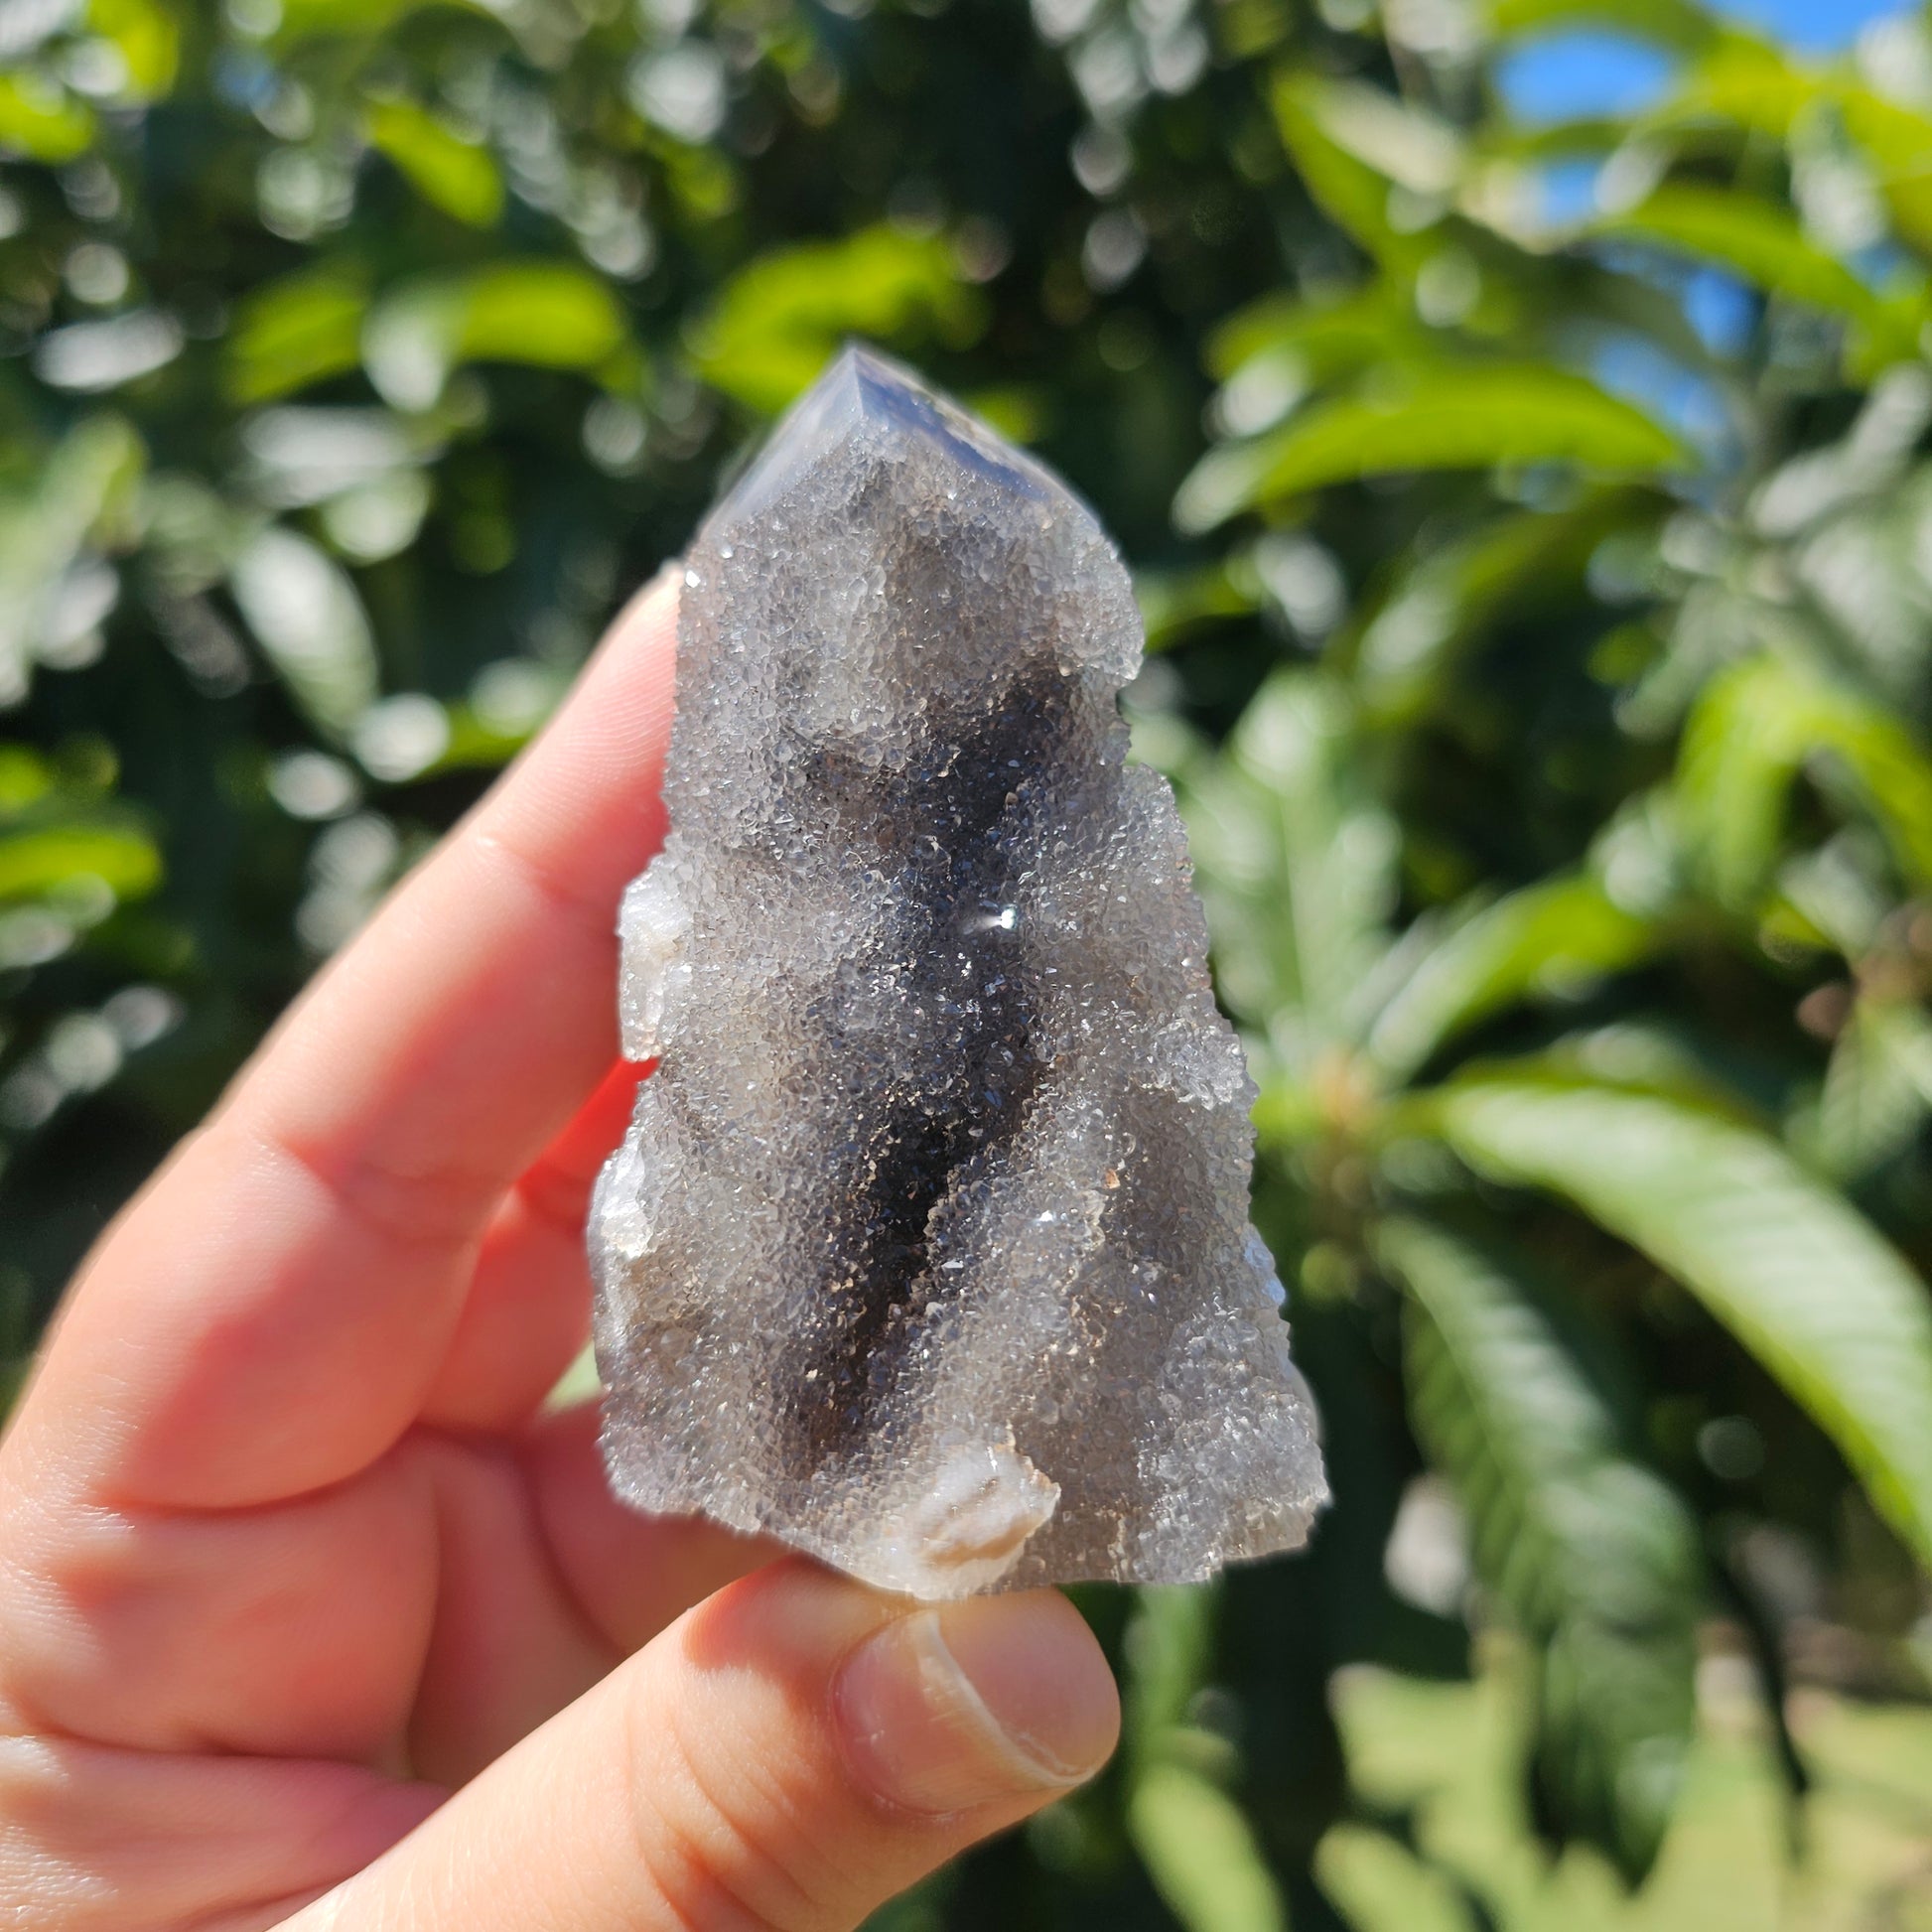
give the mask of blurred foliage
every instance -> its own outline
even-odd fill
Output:
[[[1298,1350],[1321,1399],[1337,1501],[1309,1554],[1196,1590],[1083,1594],[1128,1683],[1128,1743],[1103,1782],[893,1908],[897,1927],[1392,1927],[1425,1894],[1443,1924],[1528,1923],[1484,1862],[1444,1851],[1375,1775],[1336,1701],[1364,1666],[1449,1682],[1502,1631],[1525,1661],[1508,1774],[1542,1843],[1639,1884],[1669,1832],[1696,1727],[1699,1662],[1748,1660],[1797,1830],[1809,1772],[1784,1693],[1795,1675],[1900,1700],[1927,1698],[1932,1503],[1932,33],[1903,14],[1818,64],[1675,0],[5,0],[0,40],[0,1340],[17,1364],[87,1239],[203,1109],[304,978],[543,718],[619,599],[677,549],[729,462],[849,333],[881,339],[1039,449],[1094,500],[1139,573],[1155,656],[1128,698],[1141,754],[1173,774],[1190,819],[1221,982],[1261,1084],[1257,1213],[1289,1280]],[[1496,78],[1525,41],[1606,23],[1669,58],[1660,99],[1625,117],[1524,124]]]

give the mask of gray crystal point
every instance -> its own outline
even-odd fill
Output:
[[[1115,696],[1142,656],[1128,574],[1090,512],[1051,476],[890,361],[852,348],[807,393],[700,530],[684,562],[667,845],[623,899],[621,1011],[627,1054],[659,1059],[591,1215],[608,1458],[617,1491],[641,1510],[693,1512],[775,1537],[880,1587],[927,1598],[1081,1578],[1176,1583],[1303,1541],[1324,1491],[1307,1388],[1291,1361],[1272,1266],[1248,1219],[1252,1091],[1237,1041],[1213,1003],[1181,825],[1166,780],[1129,762]]]

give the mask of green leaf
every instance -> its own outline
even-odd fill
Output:
[[[1686,460],[1681,444],[1651,418],[1577,374],[1538,364],[1437,366],[1414,375],[1382,396],[1335,399],[1311,408],[1269,436],[1208,452],[1184,482],[1175,499],[1174,520],[1184,531],[1204,531],[1241,511],[1342,482],[1395,473],[1550,463],[1571,464],[1590,472],[1641,473],[1676,467]]]
[[[1593,28],[1651,41],[1672,48],[1695,52],[1711,43],[1721,30],[1712,15],[1689,0],[1490,0],[1485,10],[1488,32],[1497,37],[1519,37]]]
[[[878,224],[835,242],[805,243],[761,255],[733,276],[691,337],[696,365],[705,380],[759,413],[776,413],[808,385],[846,338],[856,336],[892,343],[934,338],[960,346],[975,338],[984,320],[982,298],[961,276],[952,248],[944,239]]]
[[[1341,1923],[1360,1932],[1486,1932],[1495,1922],[1471,1901],[1472,1890],[1413,1842],[1406,1815],[1390,1819],[1386,1829],[1352,1820],[1337,1822],[1322,1835],[1312,1868],[1322,1892],[1340,1914]]]
[[[29,746],[0,742],[0,817],[15,816],[51,793],[56,785],[55,773],[47,759]]]
[[[1205,1680],[1213,1652],[1217,1592],[1212,1587],[1167,1587],[1140,1588],[1126,1636],[1127,1661],[1123,1757],[1129,1784],[1127,1830],[1158,1890],[1187,1932],[1287,1932],[1285,1910],[1249,1823],[1217,1777],[1236,1768],[1226,1744],[1189,1725],[1188,1707]]]
[[[31,69],[0,74],[0,152],[58,166],[76,159],[92,146],[98,129],[94,113],[85,102],[71,95],[54,80]]]
[[[459,220],[476,227],[494,226],[502,212],[504,192],[497,168],[487,149],[455,133],[413,101],[397,98],[371,102],[363,121],[371,143],[394,163],[424,199]]]
[[[1506,617],[1513,621],[1565,607],[1586,588],[1588,566],[1606,537],[1628,528],[1649,526],[1657,512],[1653,493],[1634,489],[1589,490],[1573,509],[1508,513],[1441,547],[1417,546],[1393,573],[1381,597],[1358,626],[1338,640],[1337,653],[1352,668],[1366,723],[1379,730],[1415,724],[1445,701],[1452,674],[1470,645]]]
[[[1818,79],[1797,69],[1771,44],[1744,36],[1732,29],[1716,42],[1708,56],[1689,70],[1675,94],[1648,119],[1658,128],[1690,126],[1712,119],[1726,121],[1783,142],[1800,112],[1823,96]]]
[[[1179,775],[1197,872],[1208,912],[1221,988],[1234,1012],[1264,1029],[1295,1071],[1308,1077],[1324,1046],[1354,1041],[1365,985],[1386,948],[1385,923],[1394,900],[1397,841],[1394,823],[1367,790],[1345,690],[1330,679],[1307,672],[1282,672],[1271,678],[1251,702],[1221,759]]]
[[[1658,128],[1693,129],[1715,118],[1784,143],[1807,116],[1831,115],[1868,159],[1900,238],[1924,253],[1932,251],[1932,118],[1863,84],[1849,68],[1810,71],[1794,64],[1776,46],[1730,29],[1688,74],[1678,92],[1651,120]]]
[[[1311,200],[1371,256],[1385,263],[1412,266],[1435,247],[1430,237],[1400,232],[1388,218],[1389,177],[1338,142],[1329,126],[1333,84],[1312,74],[1290,72],[1279,78],[1271,94],[1278,130]]]
[[[358,274],[338,265],[327,265],[281,279],[251,293],[239,306],[225,353],[225,383],[232,400],[245,407],[273,400],[358,367],[361,354],[361,329],[369,305],[366,285]]]
[[[1673,183],[1660,188],[1634,208],[1598,219],[1590,229],[1597,235],[1650,242],[1727,269],[1771,295],[1848,317],[1882,335],[1900,354],[1913,351],[1915,326],[1894,325],[1892,312],[1877,293],[1836,258],[1813,244],[1790,214],[1752,195],[1720,188]]]
[[[304,711],[329,736],[340,739],[374,700],[379,684],[373,639],[359,597],[346,573],[306,537],[272,524],[259,533],[235,562],[230,588],[250,629]]]
[[[1932,118],[1841,75],[1833,94],[1847,133],[1868,158],[1898,236],[1924,256],[1932,251]]]
[[[134,495],[147,459],[142,444],[124,417],[103,414],[82,418],[41,463],[25,487],[0,495],[0,703],[25,692],[33,660],[61,630],[63,586],[71,587],[75,570],[90,574],[105,597],[95,621],[114,603],[115,580],[97,550],[127,542]]]
[[[1224,382],[1262,354],[1291,355],[1312,383],[1348,376],[1393,355],[1427,353],[1431,338],[1416,320],[1413,292],[1396,278],[1389,278],[1338,299],[1317,302],[1291,295],[1268,296],[1244,308],[1216,328],[1209,340],[1207,359],[1210,370]]]
[[[125,80],[113,97],[123,105],[144,104],[167,97],[174,85],[180,62],[180,29],[172,12],[155,0],[88,0],[87,21],[90,28],[115,48],[125,69]]]
[[[597,373],[618,362],[629,343],[622,311],[611,290],[591,272],[568,263],[532,260],[496,263],[462,274],[421,278],[384,297],[369,316],[362,332],[362,358],[377,389],[398,409],[427,409],[435,404],[451,371],[464,363],[496,361]]]
[[[1581,875],[1549,881],[1514,892],[1461,917],[1428,947],[1376,1020],[1367,1041],[1367,1053],[1393,1082],[1412,1076],[1447,1039],[1525,997],[1573,998],[1602,978],[1641,963],[1654,952],[1658,937],[1654,924],[1616,905],[1596,879]]]
[[[1410,100],[1363,81],[1332,79],[1305,84],[1303,98],[1310,112],[1336,145],[1389,181],[1425,197],[1449,196],[1461,183],[1467,156],[1459,133],[1448,122]]]
[[[1485,1584],[1536,1645],[1540,1683],[1534,1774],[1542,1815],[1560,1842],[1576,1836],[1598,1845],[1633,1882],[1649,1870],[1667,1827],[1692,1735],[1700,1570],[1695,1532],[1686,1511],[1662,1480],[1623,1454],[1612,1412],[1516,1265],[1507,1257],[1416,1219],[1382,1223],[1375,1238],[1377,1258],[1410,1292],[1405,1311],[1405,1372],[1417,1435],[1454,1490],[1469,1522],[1475,1566]]]
[[[1904,1261],[1844,1198],[1800,1169],[1778,1145],[1742,1124],[1663,1095],[1592,1083],[1530,1067],[1458,1079],[1435,1096],[1432,1112],[1443,1137],[1472,1166],[1495,1178],[1559,1192],[1689,1288],[1779,1380],[1841,1449],[1878,1508],[1922,1561],[1932,1561],[1932,1298]]]
[[[1226,563],[1215,563],[1187,571],[1135,573],[1135,590],[1146,633],[1146,649],[1151,653],[1168,648],[1196,625],[1221,619],[1252,615],[1257,605],[1253,593],[1237,585]]]
[[[1185,1725],[1187,1705],[1203,1684],[1212,1655],[1217,1595],[1213,1587],[1189,1586],[1143,1587],[1136,1593],[1135,1612],[1126,1637],[1129,1668],[1123,1725],[1125,1746],[1131,1767],[1139,1772],[1170,1748],[1173,1734]]]
[[[1847,686],[1828,681],[1780,657],[1761,653],[1723,672],[1704,689],[1686,725],[1675,786],[1679,826],[1687,848],[1722,901],[1754,911],[1782,852],[1787,798],[1798,771],[1821,760],[1847,777],[1883,831],[1903,872],[1918,886],[1932,881],[1932,759],[1900,718]]]
[[[1846,1180],[1862,1176],[1910,1146],[1932,1109],[1932,1023],[1923,1008],[1908,1000],[1865,993],[1857,1000],[1835,1042],[1812,1125],[1809,1151],[1829,1172]]]
[[[1158,1892],[1186,1932],[1288,1932],[1287,1911],[1250,1825],[1234,1800],[1206,1777],[1176,1762],[1155,1764],[1136,1781],[1127,1808],[1128,1831]]]
[[[311,38],[377,38],[391,33],[412,15],[444,6],[488,17],[490,11],[482,0],[282,0],[276,39],[286,43]]]
[[[0,903],[41,897],[80,878],[96,879],[105,884],[118,899],[143,897],[155,888],[161,877],[160,857],[151,839],[134,826],[104,820],[50,824],[0,833]]]

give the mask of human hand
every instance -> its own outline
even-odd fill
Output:
[[[582,1233],[587,1190],[627,1110],[636,1075],[616,1064],[614,915],[620,892],[662,837],[658,776],[670,718],[675,595],[666,585],[632,604],[550,728],[295,1007],[218,1107],[105,1236],[75,1285],[0,1452],[0,1920],[62,1932],[355,1928],[355,1932],[840,1932],[967,1844],[1044,1805],[1103,1761],[1118,1727],[1113,1682],[1081,1619],[1051,1591],[925,1609],[855,1585],[702,1523],[634,1517],[608,1495],[588,1410],[543,1415],[543,1398],[581,1346],[589,1315]]]

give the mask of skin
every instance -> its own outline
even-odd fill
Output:
[[[584,1343],[590,1306],[581,1232],[591,1179],[621,1130],[639,1072],[617,1058],[613,908],[664,833],[658,783],[672,707],[675,589],[660,581],[621,616],[557,719],[296,1005],[207,1120],[110,1229],[76,1279],[0,1450],[0,1923],[70,1931],[373,1928],[375,1932],[840,1932],[968,1844],[1045,1805],[1104,1761],[1119,1725],[1113,1681],[1080,1618],[1051,1591],[923,1610],[701,1523],[632,1516],[608,1495],[589,1410],[545,1413],[543,1398]]]

